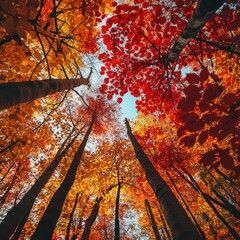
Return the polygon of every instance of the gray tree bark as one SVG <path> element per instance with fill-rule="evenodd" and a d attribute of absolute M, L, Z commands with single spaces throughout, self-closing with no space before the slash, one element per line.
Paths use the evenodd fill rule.
<path fill-rule="evenodd" d="M 173 46 L 167 54 L 165 59 L 169 62 L 173 62 L 177 60 L 180 54 L 180 53 L 185 47 L 196 35 L 204 26 L 209 19 L 213 16 L 217 9 L 221 7 L 225 1 L 226 0 L 199 0 L 198 4 L 190 18 L 186 26 L 179 37 L 175 42 Z"/>
<path fill-rule="evenodd" d="M 22 103 L 31 101 L 54 93 L 63 91 L 67 89 L 71 89 L 77 87 L 81 85 L 89 85 L 89 78 L 82 78 L 78 79 L 66 79 L 68 80 L 61 79 L 57 79 L 41 80 L 24 82 L 6 83 L 0 83 L 0 110 L 6 109 L 12 106 Z"/>
<path fill-rule="evenodd" d="M 174 240 L 198 240 L 202 239 L 199 234 L 194 225 L 191 221 L 173 193 L 167 184 L 162 178 L 157 171 L 142 149 L 141 145 L 139 143 L 133 134 L 129 123 L 126 118 L 127 133 L 132 143 L 136 156 L 140 163 L 146 175 L 146 177 L 156 196 L 169 226 Z"/>

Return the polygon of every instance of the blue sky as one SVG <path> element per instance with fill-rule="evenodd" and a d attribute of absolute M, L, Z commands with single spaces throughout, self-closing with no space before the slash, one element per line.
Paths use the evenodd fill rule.
<path fill-rule="evenodd" d="M 136 99 L 137 98 L 133 97 L 129 92 L 124 95 L 122 103 L 120 105 L 122 109 L 123 115 L 124 118 L 128 118 L 132 120 L 136 120 L 135 119 L 137 115 L 136 105 L 135 103 Z"/>

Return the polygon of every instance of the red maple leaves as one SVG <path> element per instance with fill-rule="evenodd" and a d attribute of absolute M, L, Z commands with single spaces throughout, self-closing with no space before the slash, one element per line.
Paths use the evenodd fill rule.
<path fill-rule="evenodd" d="M 211 165 L 217 168 L 221 163 L 224 168 L 234 170 L 237 177 L 239 173 L 239 167 L 235 165 L 233 155 L 239 157 L 239 147 L 240 132 L 238 128 L 239 124 L 240 114 L 238 103 L 240 99 L 240 92 L 235 93 L 231 92 L 227 93 L 225 87 L 215 82 L 216 83 L 199 82 L 207 79 L 208 74 L 205 69 L 201 73 L 199 78 L 196 74 L 188 74 L 186 79 L 193 84 L 184 89 L 185 97 L 180 100 L 178 104 L 178 108 L 181 112 L 180 117 L 182 124 L 178 129 L 178 136 L 180 139 L 180 144 L 184 145 L 187 147 L 192 147 L 197 142 L 202 145 L 210 139 L 215 142 L 213 145 L 214 149 L 206 152 L 202 157 L 200 162 L 205 166 Z M 223 140 L 229 144 L 223 147 L 220 147 Z M 211 147 L 211 142 L 209 142 L 209 143 Z"/>

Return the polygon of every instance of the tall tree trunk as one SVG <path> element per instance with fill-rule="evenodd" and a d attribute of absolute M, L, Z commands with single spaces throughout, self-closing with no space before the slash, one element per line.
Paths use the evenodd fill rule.
<path fill-rule="evenodd" d="M 156 240 L 161 240 L 161 239 L 158 229 L 153 213 L 149 202 L 146 198 L 145 201 L 145 205 L 148 216 L 151 223 L 151 224 L 155 237 Z"/>
<path fill-rule="evenodd" d="M 29 82 L 31 81 L 25 82 L 3 83 L 0 84 L 0 110 L 2 110 L 18 104 L 34 100 L 54 93 L 63 91 L 67 89 L 71 89 L 77 87 L 81 85 L 89 85 L 89 78 L 81 78 L 79 79 L 70 79 L 66 80 L 60 79 L 40 80 Z"/>
<path fill-rule="evenodd" d="M 11 182 L 2 196 L 1 195 L 0 202 L 0 206 L 1 206 L 5 203 L 6 199 L 7 196 L 10 191 L 13 187 L 13 186 L 15 183 L 17 179 L 17 174 L 15 174 L 13 178 L 12 180 L 11 178 Z"/>
<path fill-rule="evenodd" d="M 158 205 L 157 206 L 160 217 L 161 223 L 162 221 L 164 231 L 166 232 L 167 238 L 168 240 L 172 240 L 172 238 L 170 232 L 168 228 L 169 228 L 167 225 L 166 220 L 165 220 L 161 211 Z"/>
<path fill-rule="evenodd" d="M 182 195 L 177 188 L 176 184 L 175 183 L 172 178 L 168 172 L 167 170 L 166 173 L 168 176 L 173 185 L 174 188 L 178 194 L 178 195 L 183 203 L 186 209 L 192 218 L 195 224 L 195 225 L 199 232 L 202 238 L 203 239 L 205 240 L 206 238 L 206 237 L 203 231 L 197 221 L 188 205 L 184 199 Z"/>
<path fill-rule="evenodd" d="M 90 215 L 89 216 L 86 221 L 85 224 L 84 230 L 82 235 L 81 240 L 88 240 L 89 238 L 92 226 L 95 221 L 97 217 L 100 205 L 100 201 L 101 202 L 103 198 L 101 195 L 101 197 L 96 199 Z"/>
<path fill-rule="evenodd" d="M 117 169 L 118 173 L 117 178 L 118 176 L 118 183 L 117 194 L 115 204 L 116 202 L 115 211 L 115 235 L 114 239 L 117 240 L 121 239 L 120 238 L 120 231 L 119 216 L 119 210 L 120 194 L 121 186 L 119 176 L 119 169 Z"/>
<path fill-rule="evenodd" d="M 1 179 L 0 178 L 0 183 L 4 180 L 10 171 L 13 166 L 14 166 L 15 162 L 8 168 L 8 169 Z"/>
<path fill-rule="evenodd" d="M 82 209 L 81 214 L 79 218 L 79 220 L 76 228 L 71 238 L 71 240 L 75 240 L 77 239 L 79 234 L 79 230 L 82 228 L 83 224 L 83 215 L 85 211 L 89 198 L 90 197 L 88 197 L 85 203 L 85 204 Z"/>
<path fill-rule="evenodd" d="M 214 198 L 208 194 L 205 195 L 213 202 L 219 206 L 223 208 L 233 215 L 235 217 L 238 219 L 240 219 L 240 211 L 238 211 L 236 207 L 235 207 L 233 203 L 232 203 L 227 199 L 225 197 L 221 192 L 214 188 L 214 186 L 210 185 L 210 188 L 211 190 L 216 196 L 219 200 L 218 200 Z M 205 181 L 207 180 L 206 177 L 202 176 L 202 179 L 206 186 L 208 186 L 207 182 Z M 238 202 L 236 200 L 236 198 L 234 202 Z"/>
<path fill-rule="evenodd" d="M 26 214 L 22 220 L 22 221 L 18 226 L 11 240 L 18 240 L 24 228 L 24 226 L 27 221 L 31 211 L 31 210 L 30 208 L 27 214 Z"/>
<path fill-rule="evenodd" d="M 16 140 L 12 143 L 8 145 L 8 146 L 1 150 L 0 149 L 0 154 L 4 153 L 5 151 L 9 150 L 19 142 L 23 141 L 21 140 L 23 139 L 18 139 Z M 1 102 L 0 100 L 0 104 L 1 106 Z M 1 100 L 1 96 L 0 98 Z"/>
<path fill-rule="evenodd" d="M 210 173 L 210 177 L 211 175 L 212 179 L 214 179 L 217 183 L 224 191 L 229 197 L 229 198 L 233 199 L 230 201 L 232 201 L 239 206 L 240 206 L 240 204 L 238 200 L 232 196 L 233 195 L 229 193 L 229 192 L 221 182 L 211 174 L 211 171 Z M 229 203 L 229 200 L 228 200 L 223 196 L 226 200 L 227 203 Z"/>
<path fill-rule="evenodd" d="M 176 41 L 173 46 L 167 54 L 166 59 L 169 62 L 173 62 L 178 59 L 180 53 L 185 47 L 196 35 L 203 27 L 209 19 L 213 16 L 217 9 L 221 7 L 225 1 L 226 0 L 211 0 L 213 1 L 205 0 L 199 0 L 198 4 L 190 18 L 186 26 L 183 31 L 182 31 L 180 36 Z"/>
<path fill-rule="evenodd" d="M 103 196 L 96 198 L 94 205 L 90 214 L 85 223 L 85 225 L 84 230 L 82 235 L 81 240 L 88 240 L 89 238 L 92 226 L 95 221 L 97 217 L 100 205 L 101 200 L 102 202 Z M 118 185 L 112 185 L 107 189 L 106 194 L 113 188 L 117 186 Z"/>
<path fill-rule="evenodd" d="M 70 232 L 73 219 L 74 214 L 78 201 L 79 193 L 77 193 L 75 199 L 74 205 L 70 214 L 69 222 L 67 227 L 66 236 L 65 240 L 69 240 Z"/>
<path fill-rule="evenodd" d="M 130 139 L 134 148 L 136 156 L 140 163 L 144 171 L 145 171 L 146 177 L 156 196 L 165 216 L 172 233 L 173 239 L 178 240 L 197 240 L 201 238 L 193 224 L 180 204 L 175 196 L 169 187 L 159 174 L 150 161 L 147 156 L 143 151 L 141 146 L 135 137 L 132 133 L 129 123 L 126 118 L 127 133 Z"/>
<path fill-rule="evenodd" d="M 228 230 L 230 234 L 235 238 L 233 239 L 239 240 L 240 236 L 239 235 L 228 223 L 225 219 L 220 213 L 209 198 L 208 197 L 206 193 L 202 191 L 202 190 L 196 181 L 191 175 L 185 168 L 181 167 L 182 169 L 187 175 L 192 182 L 192 183 L 195 187 L 197 190 L 202 196 L 218 218 Z M 186 180 L 185 176 L 182 175 L 182 177 Z M 189 183 L 189 180 L 188 181 Z"/>
<path fill-rule="evenodd" d="M 63 149 L 66 144 L 68 140 L 68 138 L 64 141 L 57 153 L 54 159 L 51 163 L 44 171 L 42 174 L 35 183 L 23 197 L 16 206 L 11 209 L 3 220 L 0 225 L 0 235 L 2 240 L 8 240 L 16 228 L 22 221 L 23 219 L 26 215 L 31 209 L 37 196 L 50 178 L 62 159 L 64 157 L 68 150 L 72 145 L 77 136 L 72 139 L 72 141 Z"/>
<path fill-rule="evenodd" d="M 31 240 L 50 240 L 54 231 L 55 227 L 60 216 L 65 199 L 74 182 L 77 170 L 84 151 L 84 149 L 88 140 L 89 136 L 91 132 L 96 118 L 95 113 L 95 111 L 94 111 L 91 122 L 87 131 L 76 153 L 75 154 L 71 164 L 69 168 L 65 178 L 58 189 L 53 196 L 38 225 L 32 237 L 31 236 Z"/>
<path fill-rule="evenodd" d="M 236 191 L 237 191 L 238 194 L 240 194 L 240 192 L 238 188 L 238 187 L 234 181 L 231 181 L 233 180 L 221 171 L 219 169 L 215 169 L 217 173 L 221 176 L 227 181 L 229 182 L 234 189 Z"/>

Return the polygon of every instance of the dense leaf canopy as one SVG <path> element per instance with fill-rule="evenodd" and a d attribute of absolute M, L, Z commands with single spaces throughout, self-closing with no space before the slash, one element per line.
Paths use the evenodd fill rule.
<path fill-rule="evenodd" d="M 134 0 L 74 0 L 1 0 L 0 5 L 0 137 L 0 239 L 116 239 L 175 239 L 179 240 L 206 239 L 239 239 L 240 207 L 239 203 L 240 149 L 240 86 L 239 81 L 240 37 L 239 33 L 240 13 L 239 1 L 233 0 L 224 1 Z M 128 93 L 135 98 L 137 117 L 124 123 L 125 111 L 122 102 L 128 101 Z"/>

